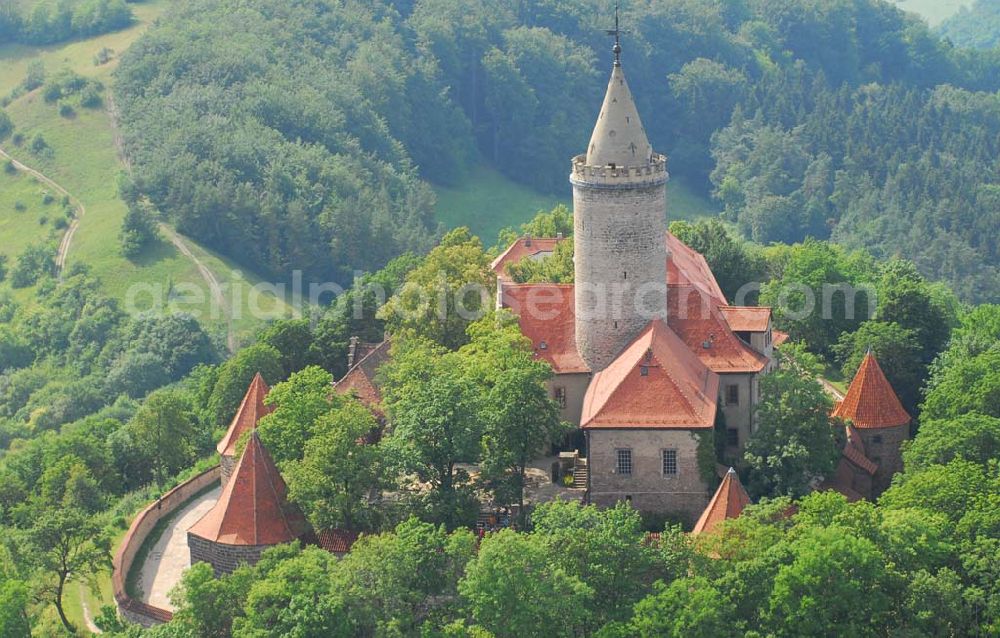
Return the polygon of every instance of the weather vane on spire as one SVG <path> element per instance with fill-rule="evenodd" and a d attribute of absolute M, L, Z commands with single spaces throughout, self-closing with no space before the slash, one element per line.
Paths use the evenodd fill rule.
<path fill-rule="evenodd" d="M 620 36 L 622 32 L 619 25 L 619 20 L 620 0 L 616 0 L 615 11 L 615 29 L 606 31 L 607 35 L 615 36 L 615 43 L 613 49 L 615 57 L 614 66 L 620 66 L 620 55 L 622 49 L 620 43 Z"/>

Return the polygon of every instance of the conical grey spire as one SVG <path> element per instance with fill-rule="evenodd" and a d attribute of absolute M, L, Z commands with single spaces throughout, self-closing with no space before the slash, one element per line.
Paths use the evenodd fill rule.
<path fill-rule="evenodd" d="M 651 164 L 653 152 L 640 119 L 635 103 L 621 66 L 617 63 L 613 68 L 603 105 L 592 135 L 588 149 L 586 160 L 587 166 L 607 166 L 626 167 L 647 166 Z"/>

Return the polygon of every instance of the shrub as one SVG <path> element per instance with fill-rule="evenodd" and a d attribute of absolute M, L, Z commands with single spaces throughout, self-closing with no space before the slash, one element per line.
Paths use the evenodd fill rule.
<path fill-rule="evenodd" d="M 59 108 L 59 113 L 61 117 L 67 118 L 71 118 L 75 115 L 75 111 L 71 105 L 67 103 L 62 103 Z"/>
<path fill-rule="evenodd" d="M 44 215 L 40 216 L 38 221 L 40 226 L 45 226 L 48 222 L 48 216 Z"/>
<path fill-rule="evenodd" d="M 43 90 L 43 98 L 46 103 L 51 103 L 60 99 L 63 95 L 61 85 L 53 81 L 52 83 L 46 84 Z"/>
<path fill-rule="evenodd" d="M 57 217 L 53 223 L 53 227 L 58 230 L 63 230 L 69 226 L 69 221 L 64 217 Z"/>
<path fill-rule="evenodd" d="M 49 191 L 44 191 L 42 197 L 42 202 L 45 206 L 52 204 L 55 199 L 53 195 Z"/>
<path fill-rule="evenodd" d="M 0 140 L 4 140 L 12 133 L 14 126 L 8 114 L 4 111 L 0 109 Z"/>
<path fill-rule="evenodd" d="M 19 212 L 23 212 L 26 211 L 27 207 L 26 206 L 23 202 L 19 201 L 15 201 L 14 206 L 15 211 Z"/>
<path fill-rule="evenodd" d="M 11 139 L 12 143 L 16 146 L 20 147 L 24 141 L 24 135 L 18 132 L 15 132 Z"/>
<path fill-rule="evenodd" d="M 103 103 L 103 99 L 99 88 L 93 85 L 89 85 L 81 92 L 80 105 L 85 108 L 99 108 Z"/>
<path fill-rule="evenodd" d="M 31 91 L 43 85 L 45 80 L 45 75 L 44 64 L 39 60 L 30 62 L 27 68 L 27 72 L 21 86 L 27 91 Z"/>
<path fill-rule="evenodd" d="M 48 144 L 41 133 L 36 133 L 32 138 L 30 145 L 31 151 L 35 153 L 40 153 L 44 151 L 48 148 Z"/>
<path fill-rule="evenodd" d="M 53 274 L 55 267 L 54 252 L 50 247 L 40 244 L 33 244 L 28 246 L 18 258 L 17 262 L 11 271 L 11 285 L 15 288 L 23 288 L 36 284 L 42 277 Z"/>
<path fill-rule="evenodd" d="M 13 161 L 14 160 L 7 160 L 4 164 L 4 172 L 9 175 L 15 175 L 17 172 L 17 168 Z"/>

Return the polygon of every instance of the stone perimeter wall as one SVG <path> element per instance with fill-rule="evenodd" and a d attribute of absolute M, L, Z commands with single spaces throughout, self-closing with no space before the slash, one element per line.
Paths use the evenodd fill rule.
<path fill-rule="evenodd" d="M 132 523 L 113 559 L 112 586 L 119 613 L 127 620 L 145 627 L 169 621 L 173 617 L 171 612 L 131 598 L 126 591 L 126 581 L 136 555 L 150 533 L 159 521 L 171 514 L 199 492 L 220 479 L 220 466 L 215 466 L 173 488 L 138 514 Z"/>
<path fill-rule="evenodd" d="M 213 542 L 188 533 L 187 537 L 190 550 L 191 563 L 204 562 L 212 566 L 217 577 L 232 573 L 241 565 L 255 565 L 260 559 L 262 553 L 275 545 L 232 545 Z"/>

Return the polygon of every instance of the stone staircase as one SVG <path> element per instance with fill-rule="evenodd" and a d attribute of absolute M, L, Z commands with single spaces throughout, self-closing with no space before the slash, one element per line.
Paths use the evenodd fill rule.
<path fill-rule="evenodd" d="M 577 458 L 573 470 L 573 488 L 586 489 L 588 485 L 589 466 L 586 458 Z"/>

